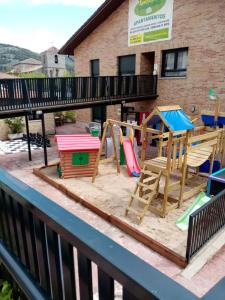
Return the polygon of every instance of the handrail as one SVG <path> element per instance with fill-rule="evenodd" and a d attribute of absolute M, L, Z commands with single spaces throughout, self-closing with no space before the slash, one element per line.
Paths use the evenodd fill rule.
<path fill-rule="evenodd" d="M 16 110 L 42 109 L 46 109 L 50 107 L 76 105 L 92 105 L 99 101 L 102 103 L 111 104 L 119 100 L 135 100 L 147 98 L 149 97 L 156 98 L 157 94 L 157 75 L 135 75 L 131 76 L 110 76 L 88 77 L 76 77 L 54 78 L 40 78 L 0 79 L 0 112 Z"/>

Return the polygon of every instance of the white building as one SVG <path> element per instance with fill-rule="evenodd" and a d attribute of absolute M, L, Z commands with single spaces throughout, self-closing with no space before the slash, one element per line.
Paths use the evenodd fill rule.
<path fill-rule="evenodd" d="M 41 53 L 41 57 L 43 68 L 43 72 L 49 77 L 64 77 L 64 74 L 66 69 L 65 60 L 65 56 L 63 55 L 59 55 L 58 53 L 58 49 L 54 47 L 52 47 L 47 50 Z"/>

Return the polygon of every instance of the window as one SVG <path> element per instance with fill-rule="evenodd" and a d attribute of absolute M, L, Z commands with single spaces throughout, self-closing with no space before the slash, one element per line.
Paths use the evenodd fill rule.
<path fill-rule="evenodd" d="M 136 56 L 134 55 L 128 55 L 126 56 L 122 56 L 118 58 L 119 67 L 118 71 L 118 75 L 120 76 L 135 75 L 135 70 Z"/>
<path fill-rule="evenodd" d="M 38 111 L 33 111 L 29 116 L 29 120 L 41 120 L 42 118 L 42 114 Z"/>
<path fill-rule="evenodd" d="M 59 71 L 60 70 L 56 69 L 56 77 L 60 76 L 59 75 Z"/>
<path fill-rule="evenodd" d="M 91 65 L 90 68 L 91 66 L 91 75 L 92 77 L 96 77 L 99 76 L 100 72 L 99 67 L 99 59 L 94 59 L 96 60 L 92 60 L 90 61 Z"/>
<path fill-rule="evenodd" d="M 58 64 L 58 55 L 55 55 L 55 63 Z"/>
<path fill-rule="evenodd" d="M 188 48 L 178 48 L 180 49 L 164 50 L 162 53 L 162 69 L 161 76 L 164 77 L 185 77 L 187 72 L 188 54 Z"/>

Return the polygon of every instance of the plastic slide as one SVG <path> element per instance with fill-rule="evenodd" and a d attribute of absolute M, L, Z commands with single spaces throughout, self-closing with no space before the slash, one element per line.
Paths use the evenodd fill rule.
<path fill-rule="evenodd" d="M 133 176 L 137 177 L 140 176 L 141 169 L 140 169 L 135 153 L 132 141 L 128 138 L 129 139 L 123 139 L 123 144 L 124 152 L 126 160 L 127 168 L 129 176 Z"/>
<path fill-rule="evenodd" d="M 201 192 L 197 197 L 193 203 L 184 213 L 177 221 L 176 224 L 177 227 L 184 231 L 188 229 L 189 220 L 189 216 L 195 211 L 198 209 L 210 200 L 212 199 L 206 195 L 204 192 Z"/>

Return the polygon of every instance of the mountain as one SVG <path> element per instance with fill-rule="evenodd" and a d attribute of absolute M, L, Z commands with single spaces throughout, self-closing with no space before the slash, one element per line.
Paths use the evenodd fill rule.
<path fill-rule="evenodd" d="M 7 44 L 1 44 L 0 42 L 0 71 L 6 72 L 12 69 L 12 65 L 20 61 L 24 60 L 28 58 L 33 58 L 39 60 L 40 60 L 40 55 L 27 49 L 22 48 L 15 46 Z"/>
<path fill-rule="evenodd" d="M 31 58 L 39 60 L 41 60 L 41 58 L 40 54 L 31 51 L 27 49 L 7 44 L 4 44 L 0 43 L 0 72 L 6 72 L 11 70 L 12 69 L 12 65 L 26 59 Z M 74 57 L 70 56 L 66 56 L 65 59 L 66 64 L 66 68 L 69 72 L 74 73 Z"/>

